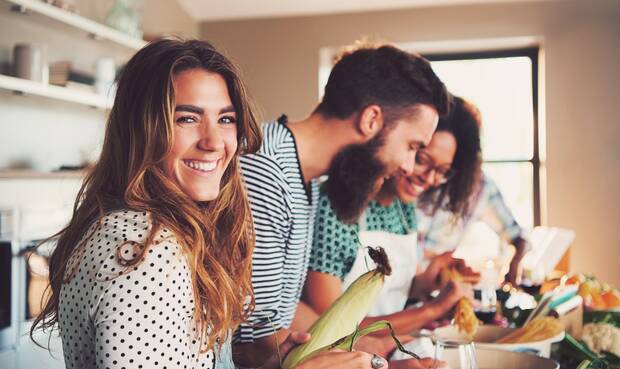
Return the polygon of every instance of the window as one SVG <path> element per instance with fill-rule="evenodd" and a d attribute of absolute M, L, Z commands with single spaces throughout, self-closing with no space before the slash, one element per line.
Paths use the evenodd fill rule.
<path fill-rule="evenodd" d="M 520 224 L 527 229 L 540 224 L 541 220 L 540 197 L 540 163 L 538 146 L 537 106 L 538 48 L 514 50 L 470 53 L 424 55 L 430 60 L 435 71 L 451 92 L 472 102 L 480 109 L 482 117 L 482 131 L 483 171 L 497 183 L 507 204 Z"/>

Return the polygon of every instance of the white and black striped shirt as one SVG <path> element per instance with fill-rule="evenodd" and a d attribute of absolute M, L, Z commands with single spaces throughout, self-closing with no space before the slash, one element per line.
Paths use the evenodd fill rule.
<path fill-rule="evenodd" d="M 286 116 L 277 121 L 263 124 L 264 143 L 258 153 L 241 157 L 241 165 L 251 206 L 256 234 L 256 245 L 253 256 L 252 280 L 256 305 L 255 310 L 248 322 L 242 324 L 235 333 L 234 342 L 252 342 L 256 339 L 271 335 L 277 330 L 290 327 L 299 300 L 306 275 L 314 225 L 315 210 L 318 198 L 318 188 L 315 181 L 310 181 L 310 186 L 306 188 L 300 166 L 295 139 L 286 124 Z"/>

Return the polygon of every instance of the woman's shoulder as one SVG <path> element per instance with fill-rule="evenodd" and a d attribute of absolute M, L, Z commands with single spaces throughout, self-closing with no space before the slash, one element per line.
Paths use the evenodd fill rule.
<path fill-rule="evenodd" d="M 126 272 L 130 269 L 135 269 L 145 262 L 152 267 L 162 264 L 160 268 L 166 265 L 177 265 L 184 262 L 180 245 L 172 231 L 165 227 L 158 226 L 155 230 L 152 214 L 148 212 L 125 209 L 106 213 L 93 224 L 85 236 L 81 261 L 85 261 L 94 266 L 98 266 L 97 276 L 101 278 L 112 278 Z"/>
<path fill-rule="evenodd" d="M 152 232 L 156 232 L 151 241 L 158 243 L 164 240 L 177 243 L 174 233 L 168 228 L 162 225 L 158 225 L 157 229 L 154 229 L 155 221 L 151 212 L 128 209 L 116 210 L 106 213 L 96 221 L 94 225 L 98 233 L 102 236 L 107 237 L 116 242 L 125 242 L 129 241 L 138 242 L 147 242 Z"/>

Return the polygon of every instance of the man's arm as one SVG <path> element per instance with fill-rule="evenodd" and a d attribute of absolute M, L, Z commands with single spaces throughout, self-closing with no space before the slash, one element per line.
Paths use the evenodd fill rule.
<path fill-rule="evenodd" d="M 236 366 L 243 368 L 256 368 L 266 363 L 272 356 L 277 354 L 277 347 L 284 342 L 291 332 L 287 328 L 282 328 L 273 334 L 268 336 L 257 339 L 253 342 L 247 343 L 237 343 L 233 345 L 233 360 Z"/>
<path fill-rule="evenodd" d="M 283 175 L 277 165 L 269 158 L 258 154 L 241 157 L 241 163 L 255 230 L 256 239 L 252 262 L 252 280 L 255 303 L 255 308 L 248 320 L 240 325 L 233 337 L 233 356 L 235 363 L 242 367 L 255 368 L 261 365 L 270 357 L 277 352 L 278 343 L 283 343 L 290 332 L 286 329 L 287 319 L 284 315 L 282 275 L 286 258 L 285 252 L 290 226 L 290 210 L 285 198 Z"/>

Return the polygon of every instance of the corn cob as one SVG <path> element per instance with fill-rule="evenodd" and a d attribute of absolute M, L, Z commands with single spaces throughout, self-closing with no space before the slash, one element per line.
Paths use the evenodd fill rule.
<path fill-rule="evenodd" d="M 463 297 L 459 301 L 456 306 L 454 317 L 454 322 L 460 331 L 466 334 L 469 339 L 472 339 L 476 333 L 480 323 L 475 314 L 472 304 L 467 298 Z M 442 281 L 442 284 L 452 281 L 456 283 L 464 281 L 458 270 L 450 268 L 446 268 L 441 271 L 440 277 Z"/>
<path fill-rule="evenodd" d="M 473 339 L 473 338 L 477 331 L 478 327 L 480 323 L 476 316 L 471 303 L 467 298 L 462 297 L 457 304 L 454 316 L 454 321 L 459 330 L 460 331 L 466 334 L 469 339 Z"/>
<path fill-rule="evenodd" d="M 386 253 L 381 247 L 376 249 L 368 248 L 370 256 L 377 265 L 377 268 L 364 274 L 354 281 L 348 288 L 321 316 L 309 329 L 311 337 L 309 341 L 293 349 L 286 357 L 282 365 L 283 369 L 290 369 L 320 352 L 328 350 L 342 344 L 346 345 L 346 336 L 353 336 L 350 343 L 351 347 L 356 337 L 360 337 L 357 329 L 359 324 L 366 315 L 372 306 L 383 285 L 385 275 L 391 275 L 391 270 Z"/>

